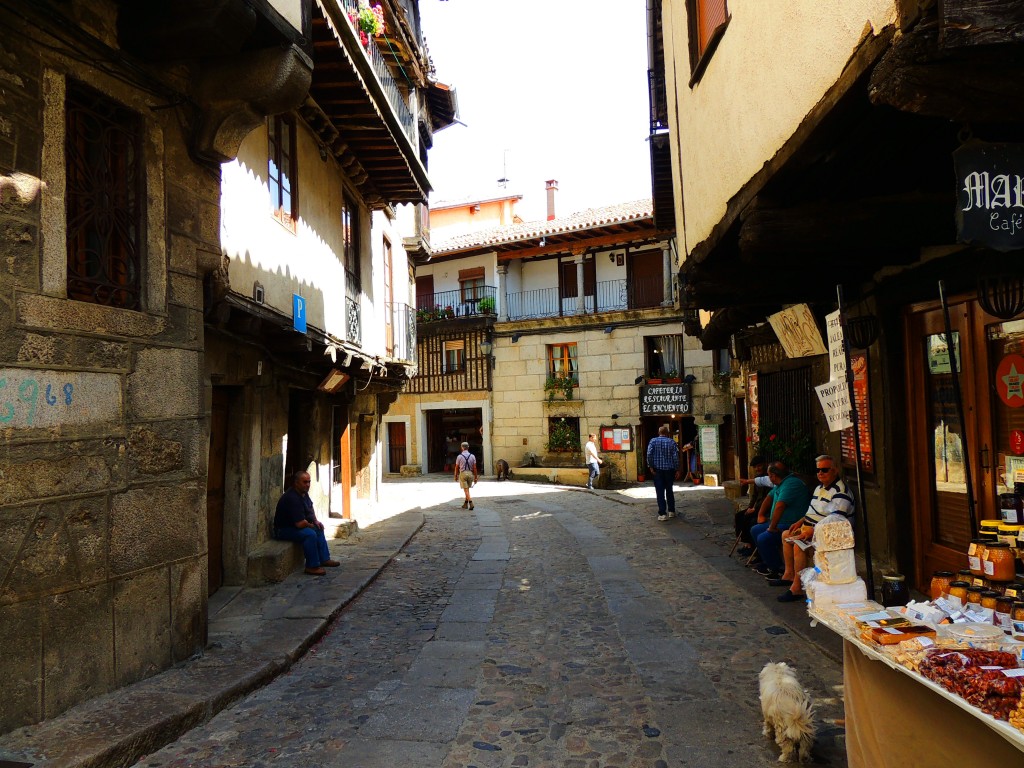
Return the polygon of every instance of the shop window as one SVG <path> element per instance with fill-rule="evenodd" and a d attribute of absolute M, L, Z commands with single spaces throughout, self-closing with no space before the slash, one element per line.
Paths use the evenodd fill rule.
<path fill-rule="evenodd" d="M 443 373 L 449 373 L 462 372 L 465 368 L 465 340 L 455 340 L 445 341 L 443 345 Z"/>
<path fill-rule="evenodd" d="M 268 126 L 268 184 L 273 214 L 283 225 L 294 231 L 298 213 L 296 188 L 297 168 L 296 136 L 295 123 L 290 117 L 278 115 L 270 119 Z"/>
<path fill-rule="evenodd" d="M 578 387 L 578 366 L 577 347 L 576 343 L 548 345 L 547 349 L 548 355 L 548 376 L 559 377 L 571 376 Z"/>
<path fill-rule="evenodd" d="M 141 308 L 141 251 L 144 241 L 144 162 L 142 156 L 142 121 L 137 113 L 112 101 L 93 89 L 69 80 L 67 84 L 65 112 L 67 296 L 72 299 L 119 308 L 136 309 Z"/>
<path fill-rule="evenodd" d="M 688 23 L 691 71 L 691 85 L 700 78 L 727 27 L 730 18 L 727 6 L 727 0 L 686 0 Z"/>
<path fill-rule="evenodd" d="M 484 286 L 485 274 L 483 266 L 459 271 L 459 280 L 461 300 L 464 303 L 474 303 L 484 297 Z"/>
<path fill-rule="evenodd" d="M 343 199 L 343 204 L 341 210 L 341 220 L 343 241 L 342 246 L 342 256 L 346 277 L 346 290 L 351 295 L 358 294 L 361 290 L 361 280 L 359 260 L 359 233 L 360 225 L 358 207 L 351 197 L 346 194 Z"/>

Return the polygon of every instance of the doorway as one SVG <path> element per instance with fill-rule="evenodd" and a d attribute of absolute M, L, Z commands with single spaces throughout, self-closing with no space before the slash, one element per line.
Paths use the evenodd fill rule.
<path fill-rule="evenodd" d="M 460 451 L 460 442 L 468 442 L 477 462 L 478 469 L 483 475 L 485 466 L 482 440 L 483 432 L 482 410 L 478 408 L 460 409 L 445 409 L 426 410 L 427 438 L 427 472 L 453 472 L 456 457 Z"/>
<path fill-rule="evenodd" d="M 904 317 L 907 368 L 908 444 L 912 526 L 915 550 L 915 584 L 926 585 L 935 570 L 957 570 L 962 567 L 971 537 L 967 477 L 970 471 L 977 520 L 998 517 L 998 493 L 1005 491 L 1006 467 L 1014 464 L 1011 447 L 1012 429 L 1003 429 L 1000 404 L 992 398 L 999 391 L 998 366 L 1007 353 L 1021 352 L 1024 327 L 1014 329 L 1014 323 L 1002 323 L 983 312 L 971 298 L 960 298 L 949 303 L 953 345 L 947 343 L 943 313 L 937 302 L 911 306 Z M 956 406 L 953 387 L 953 360 L 958 371 L 965 416 L 963 423 Z"/>
<path fill-rule="evenodd" d="M 229 391 L 223 387 L 213 387 L 212 394 L 206 502 L 207 520 L 208 595 L 212 595 L 223 585 L 224 577 L 223 554 L 226 458 L 228 440 L 228 423 Z"/>

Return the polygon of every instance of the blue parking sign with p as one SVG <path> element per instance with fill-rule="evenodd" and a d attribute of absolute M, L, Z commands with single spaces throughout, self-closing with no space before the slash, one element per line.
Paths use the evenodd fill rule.
<path fill-rule="evenodd" d="M 297 332 L 305 333 L 307 329 L 306 316 L 306 302 L 304 298 L 297 294 L 293 294 L 293 327 Z"/>

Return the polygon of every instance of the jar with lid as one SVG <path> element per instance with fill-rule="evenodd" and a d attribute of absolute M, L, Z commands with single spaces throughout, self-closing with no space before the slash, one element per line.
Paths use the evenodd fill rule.
<path fill-rule="evenodd" d="M 1024 601 L 1018 600 L 1013 602 L 1011 612 L 1012 621 L 1024 621 Z"/>
<path fill-rule="evenodd" d="M 979 522 L 979 526 L 980 534 L 982 535 L 998 533 L 998 528 L 1004 521 L 1001 519 L 984 519 Z"/>
<path fill-rule="evenodd" d="M 905 582 L 905 577 L 900 574 L 883 575 L 882 596 L 882 605 L 886 607 L 903 606 L 907 604 L 910 600 L 909 590 Z"/>
<path fill-rule="evenodd" d="M 987 547 L 983 562 L 983 566 L 986 577 L 993 581 L 1002 582 L 1012 582 L 1015 578 L 1015 558 L 1008 545 L 1004 542 L 991 542 Z"/>
<path fill-rule="evenodd" d="M 1006 523 L 1019 524 L 1024 523 L 1024 498 L 1016 493 L 1004 493 L 999 495 L 1000 509 L 1001 518 Z"/>
<path fill-rule="evenodd" d="M 981 593 L 980 601 L 983 608 L 995 610 L 997 606 L 997 601 L 1000 596 L 999 592 L 992 590 L 983 590 Z"/>
<path fill-rule="evenodd" d="M 1004 591 L 1004 595 L 1013 599 L 1017 599 L 1024 600 L 1024 583 L 1019 582 L 1015 582 L 1007 585 Z"/>
<path fill-rule="evenodd" d="M 967 603 L 976 605 L 980 605 L 981 601 L 981 595 L 984 590 L 984 588 L 980 586 L 975 586 L 973 585 L 968 587 L 967 592 Z"/>
<path fill-rule="evenodd" d="M 954 581 L 949 585 L 948 592 L 949 597 L 958 599 L 962 605 L 967 603 L 967 591 L 970 585 L 967 581 Z"/>
<path fill-rule="evenodd" d="M 997 598 L 995 612 L 995 624 L 1003 628 L 1004 630 L 1009 631 L 1011 627 L 1011 620 L 1012 608 L 1014 601 L 1013 599 L 1004 595 Z"/>
<path fill-rule="evenodd" d="M 947 595 L 949 586 L 954 578 L 953 572 L 945 571 L 935 571 L 930 583 L 930 598 L 934 600 Z"/>
<path fill-rule="evenodd" d="M 984 539 L 978 538 L 971 540 L 967 551 L 968 556 L 969 572 L 972 577 L 983 578 L 984 574 L 982 563 L 987 543 Z"/>
<path fill-rule="evenodd" d="M 1004 542 L 1013 549 L 1017 546 L 1017 538 L 1019 534 L 1021 525 L 1015 524 L 1004 524 L 999 526 L 998 540 Z"/>

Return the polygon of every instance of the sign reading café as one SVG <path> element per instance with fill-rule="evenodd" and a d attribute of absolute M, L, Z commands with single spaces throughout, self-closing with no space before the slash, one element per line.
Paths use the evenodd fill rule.
<path fill-rule="evenodd" d="M 691 413 L 691 393 L 689 384 L 664 384 L 662 385 L 649 385 L 641 387 L 640 398 L 640 412 L 641 416 L 681 414 L 685 415 Z"/>
<path fill-rule="evenodd" d="M 961 242 L 978 243 L 999 251 L 1015 250 L 1024 247 L 1024 144 L 993 144 L 970 140 L 953 153 L 958 195 L 956 218 L 958 237 Z"/>

